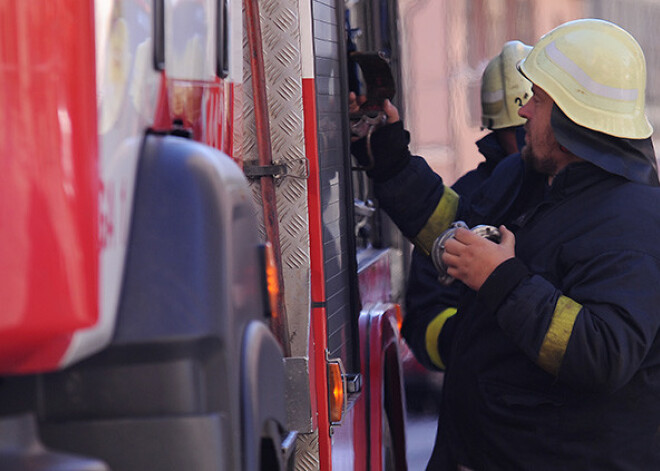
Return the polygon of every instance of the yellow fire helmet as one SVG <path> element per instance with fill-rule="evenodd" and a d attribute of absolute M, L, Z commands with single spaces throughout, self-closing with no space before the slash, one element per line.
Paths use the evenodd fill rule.
<path fill-rule="evenodd" d="M 489 61 L 482 76 L 481 95 L 482 117 L 482 126 L 492 130 L 523 125 L 526 120 L 518 115 L 518 111 L 528 100 L 532 95 L 530 82 L 516 70 L 517 63 L 531 51 L 532 47 L 518 41 L 509 41 L 504 45 L 500 54 Z"/>
<path fill-rule="evenodd" d="M 571 121 L 586 128 L 620 138 L 641 139 L 647 138 L 654 132 L 645 114 L 646 63 L 642 49 L 634 38 L 627 32 L 613 23 L 595 19 L 583 19 L 569 22 L 559 26 L 542 37 L 526 58 L 519 63 L 518 68 L 529 80 L 547 92 L 557 105 Z"/>

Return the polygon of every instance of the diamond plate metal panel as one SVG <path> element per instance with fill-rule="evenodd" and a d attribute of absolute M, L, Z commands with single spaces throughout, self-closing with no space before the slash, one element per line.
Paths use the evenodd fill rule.
<path fill-rule="evenodd" d="M 305 159 L 302 94 L 302 79 L 298 6 L 298 0 L 270 0 L 260 3 L 261 24 L 270 121 L 272 154 L 275 162 L 287 165 L 290 174 L 300 174 L 301 160 Z M 310 268 L 307 193 L 307 180 L 286 177 L 278 180 L 276 190 L 282 254 L 285 297 L 293 355 L 304 356 L 308 355 L 310 299 Z M 245 97 L 243 115 L 245 133 L 241 148 L 245 161 L 258 161 L 252 97 L 252 83 L 246 35 L 244 41 L 244 85 Z M 261 197 L 259 183 L 253 183 L 255 203 L 261 208 Z M 263 224 L 263 215 L 259 213 L 262 237 L 264 233 Z"/>
<path fill-rule="evenodd" d="M 320 470 L 318 437 L 318 431 L 306 434 L 299 434 L 296 445 L 296 456 L 295 471 L 305 471 Z"/>

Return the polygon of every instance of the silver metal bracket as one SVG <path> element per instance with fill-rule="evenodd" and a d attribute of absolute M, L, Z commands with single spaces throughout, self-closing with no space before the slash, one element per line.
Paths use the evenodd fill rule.
<path fill-rule="evenodd" d="M 256 179 L 269 176 L 277 180 L 286 177 L 305 179 L 309 178 L 309 161 L 305 158 L 289 160 L 285 163 L 278 161 L 274 161 L 272 165 L 268 165 L 264 166 L 258 165 L 254 162 L 245 162 L 243 168 L 244 173 L 248 179 Z"/>
<path fill-rule="evenodd" d="M 273 177 L 273 178 L 285 176 L 287 175 L 288 171 L 287 167 L 284 165 L 277 165 L 275 164 L 266 166 L 254 165 L 246 163 L 243 168 L 243 170 L 247 178 L 254 179 L 269 176 Z"/>
<path fill-rule="evenodd" d="M 450 227 L 437 237 L 433 244 L 430 255 L 433 262 L 439 273 L 438 280 L 442 285 L 450 285 L 455 279 L 447 273 L 448 268 L 442 260 L 442 256 L 445 250 L 445 244 L 449 239 L 453 238 L 458 228 L 464 228 L 470 230 L 477 235 L 496 243 L 500 243 L 501 235 L 499 231 L 496 227 L 485 225 L 479 225 L 470 229 L 464 221 L 454 221 Z"/>

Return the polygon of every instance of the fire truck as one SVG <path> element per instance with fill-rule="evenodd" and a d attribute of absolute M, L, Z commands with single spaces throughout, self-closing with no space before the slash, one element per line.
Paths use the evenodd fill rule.
<path fill-rule="evenodd" d="M 0 129 L 0 357 L 0 469 L 5 471 L 284 470 L 405 470 L 405 416 L 398 334 L 405 245 L 379 208 L 362 170 L 350 159 L 348 88 L 365 80 L 348 60 L 349 50 L 375 51 L 387 58 L 398 82 L 396 3 L 381 0 L 0 0 L 0 101 L 6 114 Z"/>

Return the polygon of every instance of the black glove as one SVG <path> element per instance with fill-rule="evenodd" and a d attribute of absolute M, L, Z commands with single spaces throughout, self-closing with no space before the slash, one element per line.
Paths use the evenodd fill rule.
<path fill-rule="evenodd" d="M 408 146 L 410 139 L 410 134 L 403 127 L 402 121 L 382 126 L 373 131 L 370 138 L 371 153 L 373 157 L 373 163 L 367 149 L 367 136 L 351 143 L 351 152 L 361 166 L 365 167 L 367 175 L 375 181 L 384 181 L 390 179 L 398 173 L 407 165 L 411 158 Z"/>

